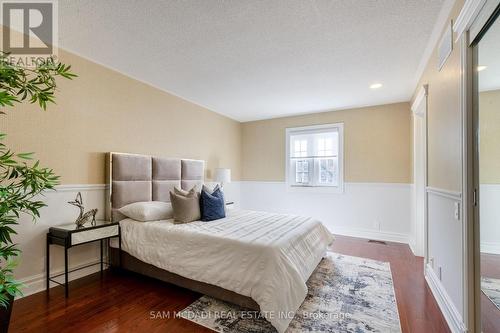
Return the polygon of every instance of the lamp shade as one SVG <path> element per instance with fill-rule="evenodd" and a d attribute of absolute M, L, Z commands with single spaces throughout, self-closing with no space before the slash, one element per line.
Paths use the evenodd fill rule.
<path fill-rule="evenodd" d="M 226 168 L 217 168 L 216 167 L 214 180 L 217 182 L 224 184 L 230 183 L 231 181 L 231 170 Z"/>

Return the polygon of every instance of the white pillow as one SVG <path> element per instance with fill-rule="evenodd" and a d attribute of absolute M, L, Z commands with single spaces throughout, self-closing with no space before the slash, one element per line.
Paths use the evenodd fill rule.
<path fill-rule="evenodd" d="M 145 222 L 149 221 L 164 220 L 169 219 L 173 217 L 173 211 L 171 203 L 162 202 L 158 201 L 151 201 L 149 202 L 138 202 L 132 203 L 123 207 L 119 209 L 119 212 L 128 217 L 135 220 Z"/>

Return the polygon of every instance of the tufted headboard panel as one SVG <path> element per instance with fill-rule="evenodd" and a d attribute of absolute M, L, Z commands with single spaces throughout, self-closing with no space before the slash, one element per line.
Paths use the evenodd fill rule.
<path fill-rule="evenodd" d="M 204 179 L 204 161 L 198 160 L 155 157 L 147 155 L 142 155 L 122 153 L 109 153 L 107 158 L 108 168 L 107 166 L 109 189 L 109 196 L 107 214 L 107 218 L 113 221 L 119 221 L 125 218 L 117 209 L 131 203 L 143 201 L 159 201 L 170 202 L 169 192 L 176 186 L 186 190 L 190 190 L 193 186 L 198 185 L 200 189 Z"/>

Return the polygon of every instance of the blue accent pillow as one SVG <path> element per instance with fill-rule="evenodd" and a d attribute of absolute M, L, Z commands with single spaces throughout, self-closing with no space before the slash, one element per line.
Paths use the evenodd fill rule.
<path fill-rule="evenodd" d="M 201 220 L 204 221 L 210 221 L 220 219 L 225 217 L 225 203 L 224 196 L 220 188 L 216 188 L 212 193 L 208 193 L 205 189 L 202 190 L 200 198 Z"/>

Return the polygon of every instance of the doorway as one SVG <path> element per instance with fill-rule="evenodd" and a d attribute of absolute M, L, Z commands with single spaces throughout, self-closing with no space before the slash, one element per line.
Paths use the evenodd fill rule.
<path fill-rule="evenodd" d="M 424 85 L 419 92 L 411 108 L 413 115 L 413 174 L 414 178 L 413 203 L 413 218 L 411 230 L 412 239 L 410 243 L 414 255 L 419 256 L 426 256 L 426 239 L 425 235 L 426 229 L 426 218 L 427 214 L 426 203 L 427 173 L 427 85 Z"/>

